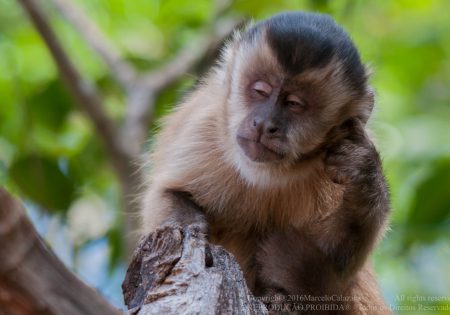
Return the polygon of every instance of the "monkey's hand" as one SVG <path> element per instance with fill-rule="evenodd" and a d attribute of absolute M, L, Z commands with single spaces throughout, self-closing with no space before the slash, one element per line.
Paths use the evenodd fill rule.
<path fill-rule="evenodd" d="M 194 233 L 199 236 L 206 237 L 208 233 L 208 224 L 207 219 L 201 207 L 195 202 L 190 194 L 184 191 L 172 190 L 166 190 L 166 197 L 169 202 L 170 206 L 168 210 L 167 218 L 162 222 L 161 227 L 165 227 L 165 226 L 177 228 L 177 227 L 190 229 Z"/>
<path fill-rule="evenodd" d="M 318 236 L 320 246 L 324 251 L 334 262 L 337 271 L 343 275 L 352 273 L 361 266 L 383 227 L 389 210 L 389 191 L 383 173 L 380 157 L 373 144 L 365 133 L 363 125 L 358 119 L 349 119 L 340 128 L 341 138 L 328 148 L 325 160 L 325 169 L 332 181 L 344 186 L 344 193 L 342 203 L 335 213 L 324 221 L 322 230 L 327 232 Z M 333 238 L 333 245 L 328 241 Z"/>
<path fill-rule="evenodd" d="M 344 186 L 343 208 L 347 211 L 353 211 L 353 217 L 357 214 L 364 215 L 368 215 L 371 211 L 375 216 L 378 212 L 386 214 L 389 207 L 389 193 L 385 178 L 383 174 L 381 159 L 375 147 L 365 132 L 362 122 L 358 119 L 354 118 L 346 121 L 343 125 L 339 127 L 340 138 L 328 147 L 325 159 L 325 170 L 332 181 L 336 183 Z"/>
<path fill-rule="evenodd" d="M 347 186 L 359 185 L 365 182 L 376 180 L 378 176 L 382 175 L 380 158 L 374 146 L 366 134 L 362 123 L 357 119 L 349 119 L 335 131 L 339 134 L 339 140 L 334 141 L 327 149 L 325 159 L 325 169 L 328 175 L 333 182 Z"/>

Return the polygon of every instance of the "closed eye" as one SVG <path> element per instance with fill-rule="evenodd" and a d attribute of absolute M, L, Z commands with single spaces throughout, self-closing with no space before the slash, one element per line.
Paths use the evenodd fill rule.
<path fill-rule="evenodd" d="M 252 86 L 253 91 L 257 93 L 259 95 L 267 98 L 268 97 L 272 94 L 273 89 L 271 85 L 266 82 L 262 81 L 256 81 Z"/>
<path fill-rule="evenodd" d="M 292 94 L 290 94 L 286 99 L 285 103 L 290 108 L 294 110 L 301 110 L 307 107 L 307 104 L 305 100 L 301 98 L 296 95 Z"/>

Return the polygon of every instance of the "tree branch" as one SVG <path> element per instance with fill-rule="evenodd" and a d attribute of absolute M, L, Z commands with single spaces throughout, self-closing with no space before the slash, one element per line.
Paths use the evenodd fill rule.
<path fill-rule="evenodd" d="M 212 51 L 216 50 L 224 36 L 228 35 L 242 20 L 221 20 L 220 16 L 230 7 L 232 0 L 221 0 L 216 3 L 215 14 L 217 22 L 211 27 L 212 31 L 197 42 L 190 45 L 179 53 L 174 59 L 164 66 L 157 70 L 152 70 L 143 75 L 138 75 L 136 69 L 124 60 L 120 53 L 95 24 L 80 8 L 73 3 L 66 0 L 50 0 L 58 10 L 81 34 L 88 44 L 96 51 L 109 67 L 112 74 L 125 90 L 127 94 L 127 111 L 124 125 L 122 129 L 122 138 L 128 152 L 134 156 L 141 153 L 142 145 L 147 137 L 147 129 L 152 120 L 154 109 L 155 99 L 159 93 L 197 65 L 202 58 Z"/>
<path fill-rule="evenodd" d="M 40 314 L 53 315 L 118 315 L 123 314 L 109 304 L 101 295 L 74 276 L 58 259 L 39 236 L 29 221 L 20 205 L 4 190 L 0 188 L 0 314 L 19 315 L 36 315 Z"/>
<path fill-rule="evenodd" d="M 123 88 L 127 89 L 128 87 L 136 77 L 136 72 L 132 65 L 131 65 L 122 58 L 121 54 L 102 32 L 92 20 L 88 18 L 81 8 L 78 7 L 73 1 L 61 0 L 50 0 L 64 18 L 68 20 L 81 35 L 85 40 L 98 54 L 110 68 L 111 73 Z"/>
<path fill-rule="evenodd" d="M 184 75 L 194 68 L 209 54 L 216 51 L 225 37 L 231 33 L 234 28 L 244 21 L 241 19 L 219 19 L 214 25 L 211 31 L 202 38 L 195 42 L 189 45 L 180 52 L 170 61 L 159 69 L 150 71 L 138 78 L 130 88 L 127 101 L 127 110 L 124 127 L 124 138 L 132 147 L 133 152 L 141 153 L 139 151 L 147 137 L 147 132 L 149 125 L 153 120 L 153 116 L 156 97 L 159 93 L 178 80 Z"/>
<path fill-rule="evenodd" d="M 161 69 L 154 70 L 146 74 L 143 79 L 144 79 L 150 87 L 151 85 L 156 92 L 161 91 L 185 74 L 203 59 L 206 54 L 212 51 L 215 51 L 226 36 L 232 32 L 232 30 L 244 21 L 241 19 L 219 19 L 213 26 L 211 32 L 198 41 L 186 46 L 183 50 L 168 63 L 160 68 Z"/>
<path fill-rule="evenodd" d="M 127 152 L 123 146 L 119 135 L 113 123 L 107 115 L 103 108 L 101 100 L 94 86 L 84 79 L 70 60 L 49 23 L 47 18 L 36 0 L 18 0 L 31 19 L 47 46 L 56 63 L 63 81 L 75 100 L 77 105 L 84 110 L 93 123 L 101 138 L 107 151 L 111 157 L 112 163 L 121 178 L 126 177 L 128 170 L 127 164 L 129 160 L 127 156 Z"/>

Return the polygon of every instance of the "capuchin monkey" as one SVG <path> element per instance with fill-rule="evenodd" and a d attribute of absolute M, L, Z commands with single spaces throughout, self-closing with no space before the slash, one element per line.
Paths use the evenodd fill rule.
<path fill-rule="evenodd" d="M 353 43 L 345 31 L 327 15 L 299 12 L 281 13 L 235 33 L 223 50 L 220 60 L 181 104 L 165 118 L 150 159 L 151 173 L 142 203 L 143 233 L 149 233 L 162 226 L 193 226 L 212 243 L 221 245 L 235 256 L 243 271 L 249 287 L 256 296 L 282 295 L 285 301 L 266 305 L 272 313 L 321 314 L 390 314 L 382 299 L 368 258 L 385 229 L 389 208 L 389 192 L 383 173 L 380 158 L 366 130 L 366 125 L 374 105 L 374 94 L 368 83 L 368 74 Z"/>

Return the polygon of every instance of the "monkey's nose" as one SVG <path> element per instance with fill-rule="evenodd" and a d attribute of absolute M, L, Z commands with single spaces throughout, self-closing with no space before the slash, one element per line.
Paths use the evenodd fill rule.
<path fill-rule="evenodd" d="M 266 132 L 269 134 L 276 134 L 279 130 L 279 128 L 275 126 L 267 126 L 266 128 Z"/>
<path fill-rule="evenodd" d="M 253 119 L 253 127 L 258 130 L 261 134 L 268 136 L 278 136 L 280 133 L 280 128 L 275 124 L 271 121 L 259 120 L 259 121 L 255 119 L 254 121 Z"/>

